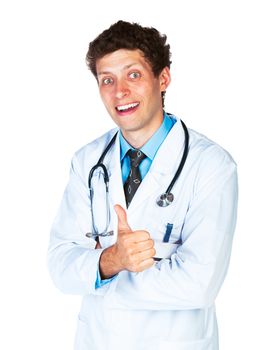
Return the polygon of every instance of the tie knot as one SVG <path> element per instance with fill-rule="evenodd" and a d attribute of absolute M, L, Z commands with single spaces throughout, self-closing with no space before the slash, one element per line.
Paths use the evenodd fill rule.
<path fill-rule="evenodd" d="M 146 155 L 141 151 L 136 149 L 134 150 L 130 149 L 127 153 L 127 154 L 129 157 L 130 158 L 131 166 L 136 167 L 138 167 L 142 161 L 142 160 L 146 158 Z"/>

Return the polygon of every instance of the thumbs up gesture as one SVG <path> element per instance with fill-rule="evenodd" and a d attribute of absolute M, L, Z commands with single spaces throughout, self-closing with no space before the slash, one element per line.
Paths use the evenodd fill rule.
<path fill-rule="evenodd" d="M 100 274 L 102 278 L 109 278 L 123 270 L 127 270 L 133 272 L 140 272 L 150 267 L 154 264 L 153 256 L 155 255 L 154 242 L 147 231 L 142 230 L 132 231 L 127 221 L 127 217 L 125 209 L 118 205 L 117 204 L 114 208 L 118 218 L 118 235 L 116 243 L 112 246 L 104 250 L 100 259 Z"/>

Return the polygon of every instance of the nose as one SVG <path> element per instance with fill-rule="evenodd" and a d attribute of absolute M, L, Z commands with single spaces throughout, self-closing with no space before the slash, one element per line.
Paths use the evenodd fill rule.
<path fill-rule="evenodd" d="M 117 99 L 121 99 L 129 95 L 130 92 L 128 87 L 126 83 L 123 81 L 118 81 L 116 87 L 116 97 Z"/>

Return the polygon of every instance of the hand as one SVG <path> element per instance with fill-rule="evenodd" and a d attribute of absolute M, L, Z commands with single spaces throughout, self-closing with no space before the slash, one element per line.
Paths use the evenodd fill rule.
<path fill-rule="evenodd" d="M 108 278 L 123 270 L 127 270 L 133 272 L 140 272 L 150 267 L 154 264 L 153 256 L 155 255 L 154 242 L 147 231 L 142 230 L 132 231 L 127 221 L 126 211 L 119 205 L 114 206 L 118 219 L 118 235 L 116 243 L 112 246 L 104 250 L 100 259 L 100 273 L 102 278 Z"/>
<path fill-rule="evenodd" d="M 100 243 L 99 240 L 100 239 L 97 239 L 97 243 L 96 244 L 95 249 L 101 249 L 102 248 Z"/>
<path fill-rule="evenodd" d="M 147 231 L 141 230 L 136 231 L 132 231 L 127 221 L 126 211 L 119 205 L 115 205 L 115 210 L 118 217 L 118 236 L 116 244 L 116 252 L 123 269 L 134 272 L 140 272 L 153 265 L 153 256 L 155 255 L 154 242 Z"/>

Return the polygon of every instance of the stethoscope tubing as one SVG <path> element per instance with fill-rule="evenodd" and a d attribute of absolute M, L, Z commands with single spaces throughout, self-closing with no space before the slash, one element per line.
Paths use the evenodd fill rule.
<path fill-rule="evenodd" d="M 166 190 L 165 194 L 167 195 L 170 194 L 172 189 L 174 185 L 181 173 L 184 166 L 185 162 L 187 158 L 189 147 L 189 135 L 188 130 L 184 122 L 181 119 L 182 128 L 183 126 L 185 136 L 185 140 L 184 151 L 178 168 L 171 182 Z"/>
<path fill-rule="evenodd" d="M 108 152 L 115 142 L 118 132 L 117 131 L 101 155 L 96 165 L 93 166 L 89 172 L 88 185 L 90 193 L 91 209 L 92 220 L 93 234 L 94 237 L 111 235 L 112 231 L 109 233 L 106 232 L 109 226 L 110 222 L 109 196 L 109 175 L 106 167 L 103 163 L 105 157 Z M 104 181 L 106 188 L 106 205 L 108 209 L 107 217 L 106 222 L 106 226 L 105 230 L 101 233 L 99 233 L 95 223 L 94 213 L 93 208 L 93 198 L 94 192 L 92 188 L 92 181 L 93 173 L 99 168 L 103 169 L 102 170 Z M 181 122 L 184 132 L 185 137 L 183 154 L 180 163 L 176 172 L 172 180 L 166 190 L 166 192 L 159 196 L 156 202 L 159 207 L 165 207 L 169 205 L 174 201 L 174 197 L 171 191 L 180 175 L 182 171 L 186 161 L 188 155 L 189 147 L 189 135 L 188 130 L 184 122 L 181 119 Z"/>
<path fill-rule="evenodd" d="M 185 124 L 182 120 L 180 120 L 184 131 L 185 137 L 184 151 L 178 168 L 173 178 L 165 192 L 166 195 L 170 194 L 173 187 L 175 183 L 180 175 L 182 171 L 188 155 L 189 145 L 189 135 L 188 130 Z M 115 141 L 118 133 L 118 131 L 117 131 L 101 155 L 96 165 L 90 170 L 88 182 L 89 189 L 91 189 L 91 182 L 93 174 L 96 169 L 100 167 L 103 169 L 105 183 L 109 183 L 109 177 L 108 172 L 104 164 L 103 165 L 103 161 L 110 148 L 111 148 Z"/>

